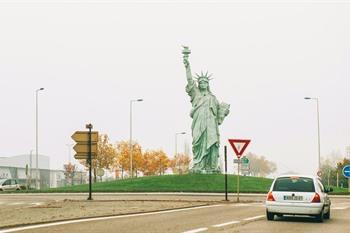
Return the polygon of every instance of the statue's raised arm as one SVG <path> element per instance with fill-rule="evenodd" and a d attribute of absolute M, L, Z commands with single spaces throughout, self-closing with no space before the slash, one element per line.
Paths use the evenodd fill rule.
<path fill-rule="evenodd" d="M 188 83 L 189 84 L 193 84 L 194 81 L 193 80 L 191 72 L 190 65 L 188 58 L 189 58 L 189 54 L 191 54 L 191 52 L 188 46 L 183 46 L 182 55 L 183 53 L 183 62 L 185 66 L 186 71 L 186 75 Z"/>

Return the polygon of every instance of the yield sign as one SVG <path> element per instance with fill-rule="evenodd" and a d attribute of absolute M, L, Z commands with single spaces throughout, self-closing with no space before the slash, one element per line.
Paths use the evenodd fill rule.
<path fill-rule="evenodd" d="M 232 147 L 237 157 L 240 158 L 244 152 L 251 140 L 247 139 L 228 139 L 228 140 Z"/>

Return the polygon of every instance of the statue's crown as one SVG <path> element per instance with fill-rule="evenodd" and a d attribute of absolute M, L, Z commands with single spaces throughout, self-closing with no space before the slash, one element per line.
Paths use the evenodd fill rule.
<path fill-rule="evenodd" d="M 208 82 L 212 79 L 209 78 L 213 75 L 211 73 L 209 76 L 208 71 L 204 74 L 201 70 L 201 74 L 197 74 L 196 72 L 196 77 L 195 77 L 198 82 L 204 81 Z"/>

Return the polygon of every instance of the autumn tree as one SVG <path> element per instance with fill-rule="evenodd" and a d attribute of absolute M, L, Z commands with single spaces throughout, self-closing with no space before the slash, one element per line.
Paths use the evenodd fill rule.
<path fill-rule="evenodd" d="M 107 134 L 101 134 L 98 139 L 97 148 L 97 154 L 96 159 L 92 159 L 92 168 L 94 171 L 94 179 L 96 183 L 96 176 L 97 178 L 96 172 L 97 168 L 107 169 L 109 170 L 113 169 L 116 165 L 117 161 L 117 154 L 116 149 L 113 144 L 110 143 Z M 87 161 L 85 160 L 79 160 L 81 164 L 82 164 L 87 167 Z"/>
<path fill-rule="evenodd" d="M 142 164 L 140 168 L 140 169 L 143 173 L 145 176 L 158 174 L 160 175 L 164 174 L 164 171 L 168 169 L 170 164 L 170 161 L 167 156 L 165 152 L 161 150 L 149 150 L 151 151 L 146 151 L 142 156 Z"/>
<path fill-rule="evenodd" d="M 259 156 L 252 153 L 249 153 L 245 156 L 249 159 L 250 167 L 250 173 L 254 176 L 264 177 L 276 171 L 277 169 L 277 167 L 275 163 L 267 160 L 264 156 Z"/>
<path fill-rule="evenodd" d="M 70 182 L 71 184 L 72 186 L 73 184 L 73 182 L 74 176 L 77 170 L 77 166 L 72 164 L 72 163 L 69 162 L 68 164 L 64 164 L 64 172 L 65 178 L 69 184 Z"/>
<path fill-rule="evenodd" d="M 130 145 L 128 141 L 121 141 L 116 144 L 116 148 L 117 160 L 116 162 L 121 170 L 121 176 L 124 177 L 124 172 L 128 172 L 130 176 L 130 155 L 129 153 L 130 149 Z M 142 167 L 142 152 L 141 147 L 137 142 L 133 142 L 132 145 L 132 154 L 133 168 L 133 172 L 137 175 L 137 171 Z"/>
<path fill-rule="evenodd" d="M 324 184 L 328 186 L 333 185 L 339 185 L 339 183 L 344 186 L 344 183 L 347 183 L 342 180 L 342 168 L 341 164 L 346 164 L 346 161 L 341 152 L 342 151 L 336 150 L 334 150 L 324 157 L 321 157 L 321 166 L 320 171 L 321 169 L 321 178 Z M 337 176 L 339 178 L 341 179 L 337 179 Z"/>
<path fill-rule="evenodd" d="M 188 173 L 189 169 L 189 165 L 191 160 L 189 156 L 186 154 L 177 154 L 170 162 L 170 166 L 174 173 L 177 174 L 184 174 Z"/>

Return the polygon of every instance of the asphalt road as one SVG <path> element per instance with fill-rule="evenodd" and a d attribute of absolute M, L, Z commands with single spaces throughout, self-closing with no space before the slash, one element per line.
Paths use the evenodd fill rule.
<path fill-rule="evenodd" d="M 327 220 L 323 223 L 317 223 L 313 218 L 305 217 L 290 217 L 278 218 L 274 221 L 267 221 L 265 217 L 265 209 L 262 202 L 244 203 L 228 203 L 216 204 L 209 206 L 184 209 L 179 210 L 120 216 L 104 218 L 62 222 L 48 225 L 31 226 L 31 229 L 19 228 L 1 232 L 79 232 L 94 232 L 92 233 L 101 232 L 126 232 L 130 233 L 137 232 L 178 232 L 182 233 L 211 232 L 273 232 L 328 232 L 346 233 L 350 232 L 350 223 L 349 219 L 350 213 L 350 198 L 332 198 L 332 212 L 331 219 Z M 261 201 L 261 196 L 256 198 Z"/>
<path fill-rule="evenodd" d="M 200 193 L 202 194 L 194 193 L 93 193 L 92 197 L 95 200 L 175 200 L 198 201 L 220 201 L 225 200 L 224 194 L 208 193 Z M 8 194 L 4 193 L 0 195 L 0 205 L 11 206 L 30 206 L 43 204 L 48 202 L 57 201 L 61 201 L 66 199 L 75 200 L 86 200 L 88 196 L 88 193 L 51 193 L 29 194 Z M 241 194 L 240 200 L 244 202 L 251 201 L 264 201 L 267 194 L 251 194 L 253 195 L 245 194 Z M 236 199 L 235 195 L 231 194 L 228 196 L 229 200 L 235 201 Z"/>

